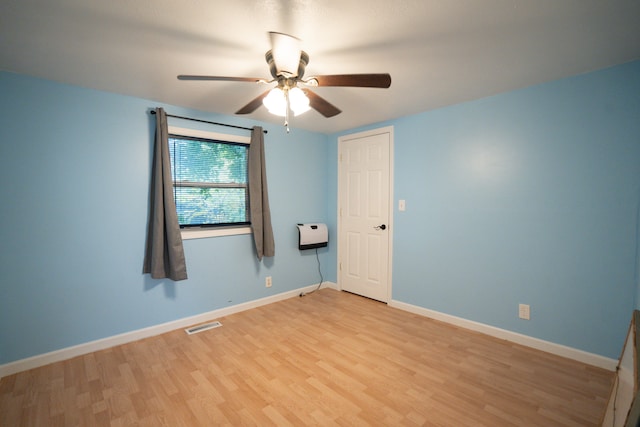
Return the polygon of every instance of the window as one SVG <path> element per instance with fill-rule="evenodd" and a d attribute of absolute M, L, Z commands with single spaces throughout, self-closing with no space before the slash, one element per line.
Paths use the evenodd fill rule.
<path fill-rule="evenodd" d="M 191 238 L 233 234 L 243 234 L 249 232 L 248 169 L 248 158 L 249 138 L 173 127 L 169 126 L 169 147 L 175 200 L 179 223 L 183 233 L 183 238 Z"/>

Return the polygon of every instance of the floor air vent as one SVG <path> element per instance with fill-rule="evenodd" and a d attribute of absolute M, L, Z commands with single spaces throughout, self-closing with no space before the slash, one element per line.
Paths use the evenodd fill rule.
<path fill-rule="evenodd" d="M 186 333 L 190 335 L 193 334 L 201 332 L 222 326 L 222 325 L 219 321 L 215 321 L 213 322 L 212 322 L 195 326 L 185 329 Z"/>

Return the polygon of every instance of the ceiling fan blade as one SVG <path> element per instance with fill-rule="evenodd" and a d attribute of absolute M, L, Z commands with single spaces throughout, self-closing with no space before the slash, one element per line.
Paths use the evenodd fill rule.
<path fill-rule="evenodd" d="M 391 82 L 391 76 L 387 72 L 382 74 L 353 74 L 331 75 L 314 76 L 308 80 L 316 79 L 318 86 L 331 86 L 354 87 L 390 88 Z"/>
<path fill-rule="evenodd" d="M 179 75 L 176 77 L 180 80 L 203 81 L 226 81 L 249 82 L 253 82 L 253 83 L 262 81 L 264 80 L 260 78 L 246 77 L 236 77 L 214 76 L 192 75 Z"/>
<path fill-rule="evenodd" d="M 269 32 L 270 39 L 272 48 L 271 53 L 275 64 L 277 75 L 284 75 L 287 77 L 292 77 L 297 76 L 301 53 L 301 40 L 295 37 L 286 34 L 274 32 Z"/>
<path fill-rule="evenodd" d="M 259 107 L 262 105 L 262 102 L 264 98 L 268 95 L 271 89 L 270 89 L 257 97 L 244 106 L 235 113 L 236 114 L 249 114 L 253 112 Z"/>
<path fill-rule="evenodd" d="M 320 113 L 325 117 L 329 118 L 338 115 L 342 111 L 315 93 L 310 90 L 305 88 L 306 89 L 302 89 L 305 94 L 309 99 L 309 105 L 314 109 Z"/>

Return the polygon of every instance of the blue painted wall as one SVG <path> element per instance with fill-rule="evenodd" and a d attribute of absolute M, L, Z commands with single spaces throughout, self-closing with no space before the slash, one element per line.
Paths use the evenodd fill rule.
<path fill-rule="evenodd" d="M 621 351 L 633 309 L 637 307 L 640 186 L 640 61 L 354 130 L 349 133 L 393 124 L 395 135 L 395 210 L 393 281 L 393 299 L 617 359 Z M 531 305 L 531 321 L 518 320 L 518 303 Z M 406 199 L 407 212 L 397 212 L 398 199 Z M 334 155 L 338 135 L 332 137 Z"/>
<path fill-rule="evenodd" d="M 141 272 L 145 245 L 150 168 L 155 120 L 147 111 L 159 104 L 151 101 L 74 87 L 7 73 L 0 73 L 0 243 L 0 364 L 245 302 L 320 282 L 315 255 L 297 250 L 297 222 L 328 221 L 327 136 L 295 129 L 287 136 L 281 127 L 261 123 L 269 131 L 265 141 L 276 251 L 276 257 L 257 263 L 250 235 L 191 240 L 184 242 L 189 277 L 187 281 L 152 280 Z M 249 120 L 212 115 L 164 105 L 169 113 L 249 126 L 257 124 Z M 323 269 L 330 264 L 326 250 L 320 250 Z M 273 287 L 268 289 L 264 285 L 265 276 L 273 277 Z M 211 130 L 233 132 L 228 127 Z"/>
<path fill-rule="evenodd" d="M 407 212 L 394 211 L 393 299 L 614 358 L 619 356 L 632 310 L 639 306 L 638 252 L 640 208 L 640 62 L 636 62 L 471 102 L 369 126 L 339 135 L 393 124 L 395 131 L 395 199 L 407 200 Z M 147 111 L 158 103 L 0 72 L 0 239 L 0 364 L 287 291 L 318 282 L 315 255 L 297 251 L 295 222 L 324 221 L 330 225 L 330 240 L 336 243 L 337 137 L 296 130 L 287 136 L 280 126 L 262 124 L 268 131 L 266 151 L 277 255 L 261 265 L 255 261 L 250 235 L 185 241 L 190 280 L 182 282 L 158 281 L 141 274 L 146 228 L 153 122 Z M 165 106 L 171 113 L 249 126 L 255 122 Z M 325 280 L 336 281 L 336 244 L 320 251 Z M 531 321 L 517 319 L 517 303 L 531 304 Z M 266 290 L 263 277 L 273 276 L 274 287 Z"/>

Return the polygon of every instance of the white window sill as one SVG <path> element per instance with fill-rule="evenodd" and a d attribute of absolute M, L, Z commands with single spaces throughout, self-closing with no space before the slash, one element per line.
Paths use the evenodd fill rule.
<path fill-rule="evenodd" d="M 249 234 L 253 233 L 250 227 L 239 227 L 237 228 L 225 228 L 213 229 L 209 228 L 195 229 L 181 229 L 181 235 L 183 240 L 197 239 L 202 238 L 218 237 L 236 235 Z"/>

